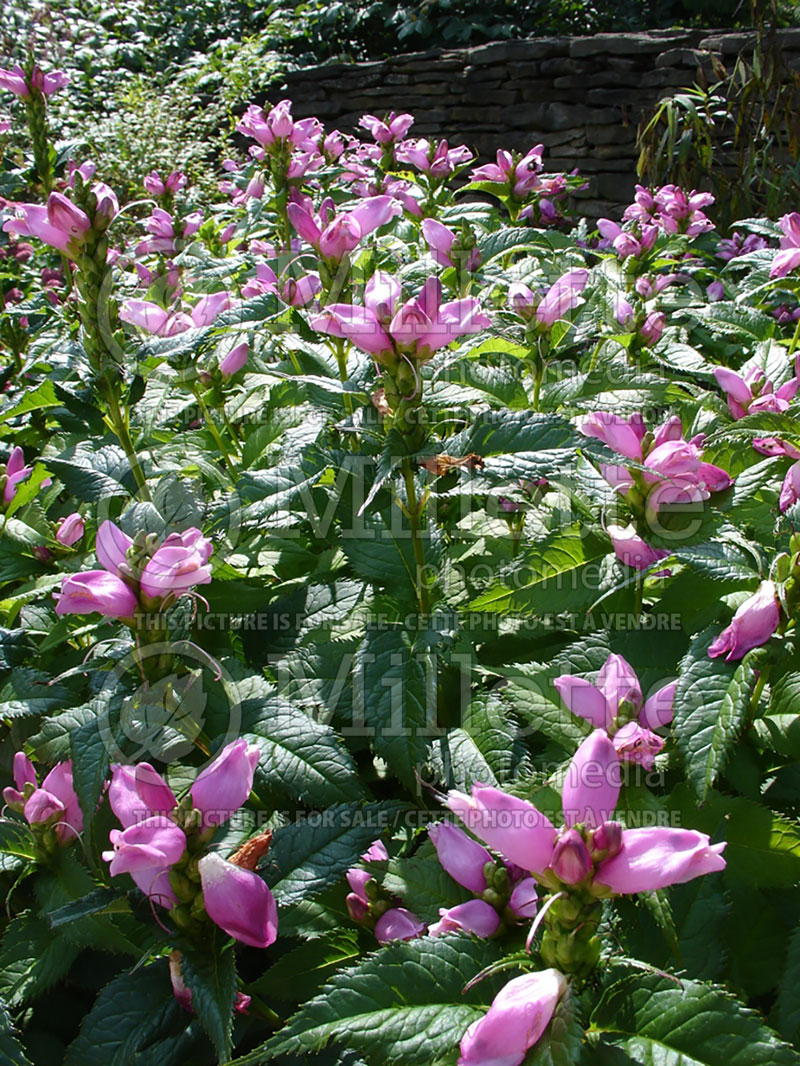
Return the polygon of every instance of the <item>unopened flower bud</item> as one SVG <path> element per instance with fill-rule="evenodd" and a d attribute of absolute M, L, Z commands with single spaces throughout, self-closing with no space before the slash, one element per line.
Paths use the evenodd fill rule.
<path fill-rule="evenodd" d="M 566 831 L 557 842 L 554 849 L 551 864 L 552 869 L 561 881 L 567 884 L 573 885 L 585 879 L 591 871 L 592 867 L 591 857 L 579 832 L 574 828 Z"/>
<path fill-rule="evenodd" d="M 591 842 L 592 850 L 592 859 L 596 862 L 601 858 L 609 858 L 619 853 L 622 847 L 622 827 L 619 822 L 607 821 L 594 831 Z"/>

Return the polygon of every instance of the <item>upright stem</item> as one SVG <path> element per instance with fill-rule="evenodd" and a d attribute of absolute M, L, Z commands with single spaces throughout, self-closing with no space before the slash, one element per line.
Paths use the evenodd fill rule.
<path fill-rule="evenodd" d="M 346 383 L 348 379 L 347 362 L 347 355 L 345 341 L 340 338 L 334 338 L 334 352 L 336 359 L 339 372 L 339 378 L 342 383 Z M 344 392 L 343 396 L 345 408 L 348 415 L 353 415 L 353 397 L 349 394 Z"/>
<path fill-rule="evenodd" d="M 410 458 L 404 458 L 402 468 L 406 492 L 408 513 L 411 529 L 416 568 L 416 585 L 417 597 L 422 614 L 426 615 L 430 613 L 430 596 L 428 588 L 425 582 L 425 556 L 420 524 L 420 506 L 416 491 L 413 469 Z"/>
<path fill-rule="evenodd" d="M 196 384 L 193 389 L 194 394 L 203 413 L 206 424 L 215 440 L 234 483 L 237 481 L 237 472 L 231 461 L 227 448 L 216 426 L 200 391 L 199 387 Z"/>
<path fill-rule="evenodd" d="M 136 450 L 130 435 L 127 419 L 123 413 L 119 403 L 114 385 L 109 379 L 105 377 L 101 379 L 109 411 L 108 416 L 108 422 L 116 435 L 125 453 L 138 488 L 141 500 L 145 502 L 151 502 L 151 498 L 144 473 L 137 455 Z"/>

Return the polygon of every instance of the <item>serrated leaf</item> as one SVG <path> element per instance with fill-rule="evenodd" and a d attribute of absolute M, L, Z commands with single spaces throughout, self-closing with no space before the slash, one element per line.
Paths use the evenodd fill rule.
<path fill-rule="evenodd" d="M 469 1024 L 482 1016 L 485 1006 L 498 984 L 489 978 L 465 993 L 464 985 L 498 956 L 492 944 L 459 935 L 393 944 L 367 957 L 356 967 L 339 974 L 274 1037 L 254 1052 L 236 1060 L 236 1066 L 252 1066 L 281 1054 L 317 1052 L 333 1040 L 360 1053 L 368 1064 L 400 1063 L 404 1066 L 427 1066 L 455 1048 Z"/>
<path fill-rule="evenodd" d="M 777 1017 L 782 1036 L 796 1044 L 800 1038 L 800 925 L 793 933 L 789 941 L 785 967 L 779 986 L 777 1002 Z"/>
<path fill-rule="evenodd" d="M 372 736 L 375 750 L 410 789 L 414 789 L 417 775 L 427 762 L 429 739 L 437 733 L 435 721 L 435 693 L 431 690 L 432 672 L 425 667 L 429 651 L 415 649 L 410 635 L 405 627 L 375 628 L 368 629 L 356 653 L 354 665 L 354 729 L 361 723 L 365 735 Z"/>
<path fill-rule="evenodd" d="M 762 1023 L 758 1016 L 721 988 L 688 980 L 673 981 L 662 975 L 637 973 L 624 977 L 607 988 L 591 1017 L 591 1030 L 616 1035 L 635 1060 L 647 1066 L 795 1066 L 800 1065 L 800 1056 Z"/>
<path fill-rule="evenodd" d="M 109 771 L 111 760 L 106 738 L 96 718 L 79 726 L 70 733 L 70 746 L 72 758 L 73 784 L 82 810 L 85 828 L 91 826 Z"/>
<path fill-rule="evenodd" d="M 352 930 L 342 930 L 306 942 L 284 955 L 269 967 L 262 977 L 248 986 L 251 992 L 289 1002 L 302 1002 L 317 993 L 321 984 L 332 976 L 333 972 L 348 963 L 356 960 L 361 953 L 356 932 Z"/>
<path fill-rule="evenodd" d="M 11 1007 L 17 1007 L 41 995 L 63 977 L 68 971 L 79 952 L 79 948 L 62 937 L 55 937 L 45 920 L 26 914 L 13 919 L 6 929 L 0 949 L 0 997 Z"/>
<path fill-rule="evenodd" d="M 263 800 L 272 797 L 289 798 L 313 805 L 323 805 L 357 798 L 361 792 L 352 757 L 331 728 L 313 719 L 303 711 L 284 700 L 273 698 L 265 702 L 258 722 L 249 724 L 245 738 L 259 747 L 261 754 L 256 775 L 256 788 Z"/>
<path fill-rule="evenodd" d="M 30 1061 L 17 1040 L 14 1027 L 5 1004 L 0 1001 L 0 1061 L 5 1066 L 31 1066 Z"/>
<path fill-rule="evenodd" d="M 715 626 L 703 631 L 694 641 L 680 665 L 678 682 L 674 702 L 675 711 L 673 729 L 677 744 L 684 757 L 687 779 L 702 802 L 722 770 L 745 723 L 758 674 L 748 661 L 729 663 L 720 657 L 710 659 L 707 649 L 718 634 Z"/>
<path fill-rule="evenodd" d="M 584 1028 L 581 1020 L 580 1005 L 573 993 L 569 990 L 560 998 L 548 1028 L 526 1057 L 524 1066 L 579 1066 L 583 1062 Z"/>
<path fill-rule="evenodd" d="M 342 878 L 350 867 L 357 864 L 361 853 L 377 838 L 403 808 L 402 804 L 389 801 L 364 805 L 340 804 L 275 831 L 263 871 L 277 901 L 284 906 L 311 898 Z"/>
<path fill-rule="evenodd" d="M 173 996 L 166 958 L 130 972 L 122 973 L 102 989 L 90 1011 L 84 1016 L 79 1035 L 69 1046 L 63 1066 L 129 1066 L 136 1052 L 147 1047 L 170 1020 L 178 1020 L 181 1010 Z"/>
<path fill-rule="evenodd" d="M 201 948 L 182 944 L 181 957 L 181 970 L 183 978 L 192 995 L 192 1007 L 216 1048 L 219 1062 L 224 1063 L 229 1059 L 232 1050 L 233 1006 L 236 987 L 236 970 L 233 943 L 214 931 L 205 941 Z"/>

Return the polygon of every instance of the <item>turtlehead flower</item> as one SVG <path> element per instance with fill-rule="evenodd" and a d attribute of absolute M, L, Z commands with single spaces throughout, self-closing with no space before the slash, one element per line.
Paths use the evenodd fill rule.
<path fill-rule="evenodd" d="M 256 140 L 258 144 L 268 151 L 272 152 L 287 144 L 305 150 L 314 150 L 322 130 L 318 119 L 312 118 L 296 121 L 291 117 L 291 100 L 282 100 L 265 113 L 263 109 L 254 105 L 249 106 L 241 120 L 236 126 L 237 131 Z"/>
<path fill-rule="evenodd" d="M 44 96 L 49 96 L 69 84 L 70 78 L 68 74 L 60 70 L 53 70 L 45 74 L 38 65 L 34 64 L 30 72 L 26 72 L 20 65 L 15 65 L 9 70 L 0 70 L 0 90 L 10 91 L 16 96 L 22 99 L 27 99 L 36 93 L 40 93 Z"/>
<path fill-rule="evenodd" d="M 393 110 L 383 121 L 376 116 L 367 114 L 361 117 L 358 124 L 369 132 L 378 144 L 385 145 L 396 143 L 404 138 L 414 121 L 413 115 L 406 113 L 396 114 Z"/>
<path fill-rule="evenodd" d="M 234 306 L 236 302 L 227 292 L 218 292 L 200 298 L 195 306 L 187 313 L 174 307 L 169 310 L 164 309 L 154 302 L 142 300 L 128 300 L 120 311 L 120 319 L 158 337 L 170 337 L 191 329 L 204 328 L 212 324 L 218 315 Z"/>
<path fill-rule="evenodd" d="M 246 365 L 248 361 L 250 351 L 248 341 L 243 341 L 228 352 L 219 362 L 219 369 L 222 375 L 223 379 L 228 379 L 234 375 Z"/>
<path fill-rule="evenodd" d="M 721 491 L 732 484 L 729 474 L 717 466 L 702 461 L 701 438 L 684 441 L 680 420 L 673 416 L 649 435 L 640 414 L 626 420 L 609 412 L 597 412 L 586 417 L 579 428 L 584 435 L 597 438 L 618 453 L 646 467 L 644 471 L 606 464 L 600 465 L 603 476 L 622 496 L 627 497 L 634 488 L 643 497 L 647 513 L 654 516 L 663 505 L 674 503 L 698 502 L 708 499 L 712 492 Z"/>
<path fill-rule="evenodd" d="M 154 196 L 162 196 L 176 192 L 184 188 L 187 184 L 188 179 L 184 173 L 178 170 L 171 172 L 166 179 L 162 179 L 158 172 L 153 170 L 144 178 L 143 183 L 145 190 Z"/>
<path fill-rule="evenodd" d="M 720 240 L 716 256 L 722 260 L 727 261 L 768 247 L 768 240 L 757 234 L 750 234 L 744 236 L 736 230 L 730 238 Z"/>
<path fill-rule="evenodd" d="M 453 256 L 454 252 L 454 246 L 459 247 L 458 237 L 454 232 L 437 220 L 429 218 L 422 221 L 422 232 L 431 254 L 436 263 L 446 268 L 456 266 Z M 468 272 L 475 272 L 481 265 L 481 255 L 477 246 L 470 249 L 463 249 L 458 257 L 459 265 L 464 267 Z"/>
<path fill-rule="evenodd" d="M 604 730 L 611 739 L 621 760 L 641 763 L 647 770 L 653 767 L 653 756 L 662 750 L 665 742 L 653 733 L 653 729 L 668 724 L 672 719 L 675 682 L 663 686 L 644 701 L 638 678 L 628 662 L 620 655 L 610 654 L 600 671 L 596 685 L 584 679 L 570 675 L 561 675 L 553 681 L 554 686 L 570 711 L 588 721 L 597 729 Z"/>
<path fill-rule="evenodd" d="M 729 626 L 725 628 L 709 647 L 708 652 L 709 657 L 714 658 L 724 655 L 727 661 L 740 660 L 750 650 L 766 643 L 775 632 L 781 620 L 781 611 L 775 584 L 771 581 L 763 581 L 757 591 L 739 606 Z"/>
<path fill-rule="evenodd" d="M 529 1051 L 540 1039 L 550 1022 L 560 999 L 567 990 L 566 978 L 554 968 L 522 975 L 508 982 L 495 998 L 485 1016 L 470 1025 L 461 1041 L 458 1066 L 520 1066 Z"/>
<path fill-rule="evenodd" d="M 630 257 L 639 258 L 652 248 L 658 235 L 658 226 L 643 224 L 638 227 L 638 237 L 632 230 L 623 230 L 615 221 L 605 218 L 600 218 L 597 224 L 597 228 L 604 240 L 614 251 L 621 260 Z"/>
<path fill-rule="evenodd" d="M 8 506 L 15 497 L 18 485 L 29 477 L 34 467 L 25 466 L 23 449 L 17 445 L 12 451 L 5 465 L 4 473 L 0 478 L 4 477 L 2 491 L 4 505 Z"/>
<path fill-rule="evenodd" d="M 781 490 L 779 500 L 780 511 L 784 513 L 800 500 L 800 462 L 795 462 L 789 469 L 786 474 Z"/>
<path fill-rule="evenodd" d="M 469 932 L 485 940 L 494 935 L 500 927 L 500 918 L 495 908 L 483 900 L 476 899 L 448 908 L 439 908 L 440 920 L 428 927 L 428 936 L 436 937 L 453 932 Z"/>
<path fill-rule="evenodd" d="M 375 231 L 402 212 L 402 206 L 389 196 L 376 196 L 363 201 L 349 212 L 334 215 L 332 203 L 328 201 L 324 203 L 318 216 L 313 213 L 309 198 L 297 196 L 288 206 L 288 216 L 298 234 L 310 244 L 322 258 L 332 262 L 338 262 L 347 254 L 355 249 L 364 237 Z"/>
<path fill-rule="evenodd" d="M 262 878 L 255 872 L 225 860 L 215 852 L 204 856 L 199 860 L 198 865 L 204 905 L 209 918 L 227 934 L 243 943 L 256 948 L 266 948 L 276 940 L 278 927 L 277 906 L 270 890 Z"/>
<path fill-rule="evenodd" d="M 616 556 L 624 564 L 639 570 L 644 570 L 648 569 L 657 562 L 669 556 L 670 552 L 664 549 L 658 549 L 654 548 L 638 535 L 633 525 L 622 527 L 614 524 L 607 526 L 607 531 L 612 541 L 612 545 Z"/>
<path fill-rule="evenodd" d="M 473 154 L 467 146 L 459 146 L 451 149 L 447 141 L 431 142 L 426 139 L 404 141 L 398 145 L 395 153 L 397 161 L 411 165 L 431 179 L 441 182 L 454 173 L 457 169 L 471 161 Z"/>
<path fill-rule="evenodd" d="M 85 528 L 83 519 L 79 513 L 75 512 L 60 521 L 55 534 L 56 541 L 66 547 L 70 547 L 77 543 L 84 535 Z"/>
<path fill-rule="evenodd" d="M 428 278 L 418 296 L 401 303 L 401 287 L 397 280 L 378 270 L 365 287 L 364 307 L 344 304 L 330 304 L 310 320 L 312 328 L 324 333 L 351 340 L 358 348 L 373 356 L 377 362 L 390 365 L 402 355 L 419 362 L 429 361 L 435 351 L 463 335 L 475 333 L 490 325 L 490 319 L 482 312 L 479 302 L 472 297 L 441 304 L 441 282 L 435 277 Z"/>
<path fill-rule="evenodd" d="M 800 386 L 800 357 L 796 360 L 795 375 L 776 390 L 761 368 L 752 367 L 745 371 L 743 375 L 724 367 L 716 367 L 713 373 L 718 383 L 726 392 L 729 411 L 733 418 L 738 420 L 751 413 L 762 411 L 779 413 L 787 411 L 791 401 L 796 395 Z"/>
<path fill-rule="evenodd" d="M 15 205 L 17 216 L 6 221 L 2 227 L 5 232 L 19 236 L 35 237 L 50 246 L 74 258 L 79 254 L 84 242 L 85 236 L 91 227 L 91 222 L 88 216 L 60 192 L 51 192 L 45 207 L 35 204 L 24 203 Z"/>
<path fill-rule="evenodd" d="M 782 278 L 797 268 L 800 263 L 800 214 L 793 212 L 782 216 L 779 220 L 779 225 L 784 234 L 780 242 L 780 249 L 774 257 L 770 272 L 770 278 Z"/>
<path fill-rule="evenodd" d="M 504 186 L 506 193 L 519 200 L 523 200 L 530 193 L 540 188 L 542 182 L 539 176 L 542 169 L 542 157 L 545 146 L 538 144 L 523 156 L 502 149 L 497 151 L 496 162 L 483 165 L 473 170 L 471 174 L 471 182 L 486 182 Z"/>
<path fill-rule="evenodd" d="M 416 916 L 406 909 L 401 907 L 396 907 L 388 910 L 378 919 L 375 925 L 375 935 L 379 944 L 384 944 L 396 940 L 409 940 L 417 938 L 423 935 L 425 931 L 425 925 Z"/>
<path fill-rule="evenodd" d="M 53 829 L 58 845 L 66 845 L 83 830 L 83 817 L 79 802 L 73 786 L 72 761 L 58 763 L 45 777 L 39 787 L 35 769 L 29 758 L 22 751 L 14 755 L 13 768 L 15 787 L 3 789 L 3 801 L 12 809 L 23 815 L 30 826 L 38 830 Z"/>
<path fill-rule="evenodd" d="M 570 887 L 579 883 L 590 895 L 627 894 L 659 889 L 724 869 L 724 844 L 711 845 L 707 834 L 661 827 L 624 830 L 610 819 L 618 799 L 621 784 L 618 754 L 604 729 L 597 729 L 583 741 L 568 768 L 561 796 L 565 826 L 560 832 L 532 803 L 494 788 L 474 785 L 471 796 L 454 790 L 447 794 L 447 804 L 475 835 L 512 862 L 552 887 L 554 882 Z"/>

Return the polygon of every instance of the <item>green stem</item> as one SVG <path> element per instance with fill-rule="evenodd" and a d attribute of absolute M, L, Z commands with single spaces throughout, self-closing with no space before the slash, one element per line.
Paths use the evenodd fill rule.
<path fill-rule="evenodd" d="M 129 431 L 127 419 L 121 409 L 114 385 L 108 378 L 103 378 L 109 411 L 108 422 L 116 435 L 125 453 L 138 488 L 141 501 L 146 502 L 152 502 L 145 476 L 140 463 Z"/>
<path fill-rule="evenodd" d="M 337 363 L 340 381 L 345 384 L 348 380 L 347 361 L 347 353 L 344 340 L 340 338 L 334 339 L 334 353 Z M 343 393 L 345 409 L 348 415 L 353 415 L 353 397 L 348 393 Z"/>
<path fill-rule="evenodd" d="M 800 319 L 799 319 L 793 335 L 789 350 L 789 356 L 791 356 L 794 352 L 800 342 Z"/>
<path fill-rule="evenodd" d="M 219 448 L 224 461 L 234 483 L 237 481 L 237 472 L 231 461 L 228 451 L 224 442 L 203 399 L 199 388 L 196 384 L 193 390 L 204 417 L 206 424 Z"/>
<path fill-rule="evenodd" d="M 410 458 L 404 458 L 402 468 L 407 498 L 407 511 L 411 528 L 412 540 L 416 566 L 416 585 L 417 597 L 421 612 L 425 615 L 430 614 L 430 595 L 425 579 L 425 556 L 420 524 L 420 505 L 417 496 L 413 470 Z"/>

